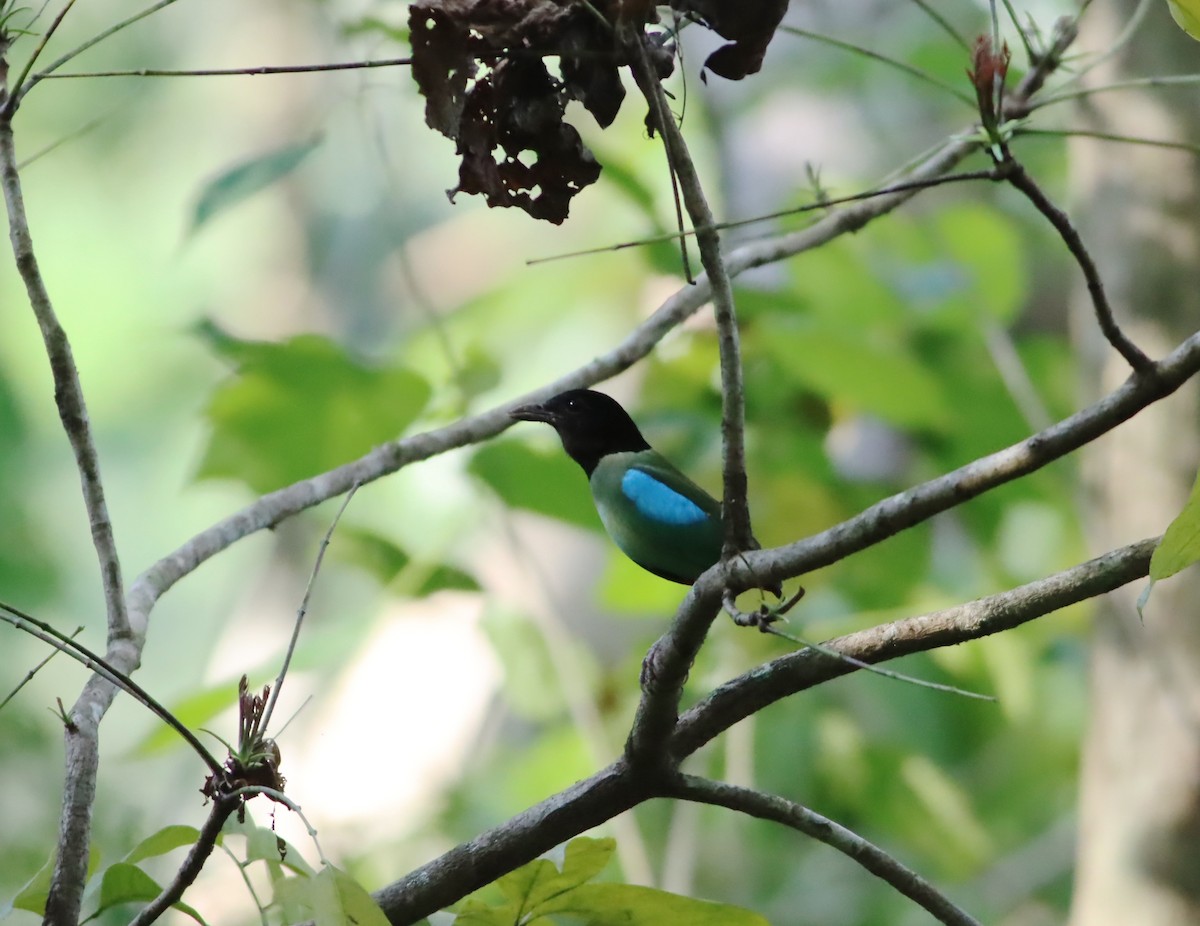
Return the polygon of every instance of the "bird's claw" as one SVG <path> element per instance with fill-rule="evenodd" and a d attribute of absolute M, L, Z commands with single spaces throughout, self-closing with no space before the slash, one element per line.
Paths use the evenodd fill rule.
<path fill-rule="evenodd" d="M 723 607 L 737 626 L 748 627 L 756 627 L 762 632 L 768 632 L 771 625 L 780 620 L 786 620 L 785 616 L 799 601 L 805 595 L 805 589 L 801 586 L 790 598 L 783 600 L 778 604 L 773 606 L 763 601 L 754 611 L 743 611 L 737 607 L 732 592 L 726 590 L 723 596 Z"/>

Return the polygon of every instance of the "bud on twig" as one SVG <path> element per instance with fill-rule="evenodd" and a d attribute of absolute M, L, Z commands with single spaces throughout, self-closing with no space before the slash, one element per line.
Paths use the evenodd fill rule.
<path fill-rule="evenodd" d="M 999 116 L 1003 108 L 1004 87 L 1011 55 L 1006 42 L 999 51 L 994 51 L 990 36 L 982 35 L 976 39 L 972 54 L 972 68 L 965 72 L 975 88 L 982 126 L 995 139 Z"/>

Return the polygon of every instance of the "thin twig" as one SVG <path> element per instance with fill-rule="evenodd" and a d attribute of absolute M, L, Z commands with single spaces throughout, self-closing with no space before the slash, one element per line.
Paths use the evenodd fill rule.
<path fill-rule="evenodd" d="M 19 100 L 23 86 L 36 61 L 74 4 L 77 0 L 67 0 L 44 33 L 9 90 L 9 94 L 0 112 L 0 120 L 10 120 Z"/>
<path fill-rule="evenodd" d="M 67 133 L 29 155 L 17 163 L 17 170 L 21 171 L 38 160 L 64 145 L 79 138 L 95 129 L 108 119 L 116 110 L 112 110 L 108 113 L 91 119 L 78 128 Z"/>
<path fill-rule="evenodd" d="M 824 642 L 824 647 L 872 664 L 966 642 L 1004 631 L 1113 590 L 1148 575 L 1150 558 L 1160 538 L 1151 538 L 1115 550 L 1078 565 L 1011 590 L 932 613 L 894 621 Z M 856 670 L 851 666 L 805 650 L 789 653 L 757 667 L 717 688 L 682 715 L 670 745 L 673 753 L 684 758 L 741 720 L 782 699 Z"/>
<path fill-rule="evenodd" d="M 186 726 L 143 688 L 105 659 L 74 639 L 74 635 L 68 636 L 58 631 L 50 625 L 10 605 L 0 602 L 0 619 L 42 641 L 67 655 L 135 698 L 179 734 L 194 750 L 214 774 L 221 775 L 223 771 L 221 765 Z"/>
<path fill-rule="evenodd" d="M 132 636 L 124 601 L 120 565 L 102 483 L 99 464 L 81 384 L 68 337 L 57 317 L 34 253 L 16 161 L 16 155 L 11 123 L 0 116 L 0 180 L 3 186 L 9 221 L 12 250 L 43 339 L 54 382 L 56 403 L 63 427 L 73 452 L 79 473 L 94 546 L 100 565 L 110 641 Z"/>
<path fill-rule="evenodd" d="M 717 325 L 723 401 L 722 430 L 724 461 L 723 517 L 725 522 L 725 557 L 730 557 L 754 545 L 746 497 L 747 491 L 744 433 L 744 397 L 738 328 L 731 280 L 721 248 L 720 235 L 682 132 L 671 117 L 661 85 L 649 64 L 644 47 L 644 35 L 628 29 L 623 41 L 630 50 L 635 79 L 657 121 L 682 190 L 685 205 L 694 228 L 702 262 L 711 285 L 715 321 Z"/>
<path fill-rule="evenodd" d="M 242 798 L 219 794 L 214 800 L 210 813 L 176 875 L 157 897 L 138 913 L 129 926 L 149 926 L 181 899 L 185 891 L 195 881 L 214 849 L 226 820 L 242 803 Z"/>
<path fill-rule="evenodd" d="M 31 681 L 40 670 L 61 651 L 57 646 L 53 651 L 27 672 L 21 680 L 0 703 L 0 711 L 13 699 L 22 688 Z M 83 631 L 84 627 L 80 625 L 68 636 L 72 640 Z M 0 608 L 7 607 L 0 603 Z"/>
<path fill-rule="evenodd" d="M 1125 359 L 1136 372 L 1152 366 L 1152 360 L 1132 342 L 1119 326 L 1107 298 L 1099 272 L 1090 254 L 1068 216 L 1049 199 L 1021 164 L 1005 150 L 1006 157 L 1000 164 L 1004 180 L 1024 194 L 1053 226 L 1074 258 L 1083 273 L 1100 329 L 1108 341 Z"/>
<path fill-rule="evenodd" d="M 925 0 L 912 0 L 929 18 L 961 46 L 965 50 L 970 51 L 970 45 L 964 36 L 954 28 L 944 16 L 936 10 Z"/>
<path fill-rule="evenodd" d="M 705 638 L 727 586 L 796 577 L 833 564 L 988 491 L 1037 470 L 1109 432 L 1141 410 L 1170 394 L 1200 371 L 1200 331 L 1163 360 L 1131 376 L 1121 387 L 1087 408 L 1018 443 L 876 503 L 855 516 L 818 534 L 773 550 L 749 551 L 722 567 L 714 566 L 694 583 L 665 635 L 654 645 L 643 668 L 644 690 L 630 734 L 630 743 L 663 733 L 664 719 L 679 702 L 688 670 Z M 836 675 L 850 670 L 843 665 L 833 666 Z"/>
<path fill-rule="evenodd" d="M 995 180 L 997 176 L 995 167 L 939 176 L 920 180 L 900 181 L 879 188 L 845 196 L 824 198 L 820 201 L 744 219 L 715 223 L 709 229 L 720 231 L 743 227 L 780 218 L 817 211 L 827 211 L 833 206 L 862 201 L 899 192 L 916 191 L 953 183 L 984 180 Z M 591 248 L 526 260 L 525 265 L 530 266 L 565 259 L 617 251 L 675 240 L 681 237 L 689 237 L 698 233 L 696 228 L 677 232 L 671 232 L 612 245 Z"/>
<path fill-rule="evenodd" d="M 37 75 L 37 79 L 64 79 L 130 77 L 190 77 L 278 75 L 408 66 L 412 64 L 412 59 L 408 57 L 290 66 L 257 66 L 237 68 L 185 69 L 154 69 L 150 68 L 103 71 L 60 73 L 42 72 Z"/>
<path fill-rule="evenodd" d="M 1058 69 L 1066 52 L 1078 36 L 1078 18 L 1061 17 L 1055 22 L 1050 44 L 1039 55 L 1017 85 L 1014 91 L 1004 96 L 1002 114 L 1005 119 L 1014 120 L 1027 116 L 1031 112 L 1032 101 L 1042 88 L 1048 77 Z"/>
<path fill-rule="evenodd" d="M 357 460 L 268 494 L 206 528 L 147 568 L 132 582 L 128 596 L 131 612 L 144 624 L 160 597 L 210 558 L 243 539 L 347 491 L 356 481 L 366 484 L 419 461 L 493 437 L 513 423 L 508 411 L 513 405 L 539 401 L 568 389 L 590 386 L 627 369 L 650 353 L 665 336 L 706 304 L 712 292 L 706 277 L 702 275 L 695 284 L 678 290 L 615 347 L 542 388 L 475 415 L 464 417 L 448 425 L 382 445 Z M 915 182 L 947 173 L 978 147 L 971 141 L 954 137 L 911 172 L 914 184 L 902 190 L 832 210 L 823 219 L 804 229 L 748 243 L 729 252 L 725 265 L 733 276 L 819 247 L 902 206 L 918 192 Z"/>
<path fill-rule="evenodd" d="M 619 761 L 398 879 L 373 895 L 393 924 L 412 924 L 578 834 L 654 795 L 643 769 L 636 773 L 623 761 Z M 1010 628 L 1112 590 L 1146 575 L 1157 538 L 1117 550 L 1084 564 L 1011 591 L 933 614 L 890 623 L 825 643 L 861 660 L 875 662 L 971 640 Z M 804 650 L 755 668 L 716 690 L 684 714 L 668 745 L 676 761 L 687 757 L 734 724 L 791 693 L 850 672 L 855 668 Z M 689 596 L 682 608 L 720 605 Z"/>
<path fill-rule="evenodd" d="M 305 827 L 309 838 L 313 841 L 314 847 L 322 864 L 327 866 L 332 864 L 324 853 L 317 838 L 318 832 L 302 811 L 301 807 L 280 790 L 261 785 L 247 785 L 229 793 L 228 797 L 245 800 L 258 795 L 262 795 L 285 807 L 297 817 Z"/>
<path fill-rule="evenodd" d="M 889 66 L 939 89 L 951 95 L 972 108 L 976 106 L 974 98 L 963 91 L 918 68 L 901 61 L 863 47 L 795 26 L 781 25 L 777 31 L 809 39 L 866 57 Z"/>
<path fill-rule="evenodd" d="M 1135 89 L 1162 87 L 1190 87 L 1200 83 L 1200 74 L 1154 76 L 1125 80 L 1106 84 L 1048 94 L 1032 103 L 1031 110 L 1042 109 L 1058 103 L 1076 100 L 1099 94 Z"/>
<path fill-rule="evenodd" d="M 19 92 L 14 93 L 5 110 L 10 115 L 33 87 L 42 80 L 49 76 L 60 67 L 80 54 L 129 26 L 176 2 L 176 0 L 159 0 L 151 6 L 109 27 L 57 59 L 47 68 L 33 75 L 19 87 Z"/>
<path fill-rule="evenodd" d="M 836 849 L 919 905 L 940 922 L 949 926 L 981 926 L 980 922 L 957 906 L 925 879 L 880 848 L 847 828 L 799 804 L 781 797 L 752 789 L 691 775 L 680 775 L 669 789 L 667 796 L 689 801 L 724 807 L 750 816 L 782 824 Z"/>
<path fill-rule="evenodd" d="M 1037 56 L 1026 30 L 1021 23 L 1017 14 L 1010 0 L 1003 0 L 1006 11 L 1021 40 L 1027 59 L 1031 64 L 1035 61 Z M 994 47 L 999 47 L 998 35 L 994 35 Z"/>
<path fill-rule="evenodd" d="M 765 625 L 763 631 L 806 647 L 833 659 L 844 661 L 856 668 L 893 680 L 916 686 L 972 699 L 993 702 L 997 701 L 996 697 L 960 688 L 952 685 L 934 682 L 879 667 L 828 647 L 785 632 L 773 625 Z"/>
<path fill-rule="evenodd" d="M 290 725 L 308 705 L 312 701 L 314 696 L 310 693 L 279 728 L 272 738 L 278 741 Z M 263 727 L 265 730 L 265 723 Z"/>
<path fill-rule="evenodd" d="M 266 731 L 291 661 L 298 639 L 299 634 L 308 606 L 313 588 L 321 567 L 325 553 L 330 543 L 333 533 L 348 505 L 359 488 L 359 483 L 355 483 L 348 492 L 320 544 L 294 624 L 292 634 L 276 682 L 271 691 L 259 725 L 260 731 Z"/>
<path fill-rule="evenodd" d="M 1140 0 L 1121 34 L 1101 53 L 1075 72 L 1071 77 L 1064 81 L 1064 85 L 1070 84 L 1080 81 L 1087 74 L 1106 61 L 1110 60 L 1133 39 L 1140 28 L 1146 15 L 1152 7 L 1158 5 L 1156 0 Z M 1088 4 L 1086 1 L 1078 12 L 1077 17 L 1081 17 L 1085 11 Z"/>
<path fill-rule="evenodd" d="M 262 902 L 246 870 L 248 863 L 244 864 L 226 844 L 220 842 L 219 846 L 235 865 L 259 913 L 261 926 L 269 926 L 269 922 L 266 907 Z"/>
<path fill-rule="evenodd" d="M 994 320 L 988 320 L 981 323 L 983 341 L 995 367 L 1011 398 L 1027 424 L 1032 430 L 1041 430 L 1050 426 L 1054 420 L 1042 399 L 1017 349 L 1009 332 Z"/>
<path fill-rule="evenodd" d="M 1164 149 L 1181 151 L 1200 156 L 1200 144 L 1159 139 L 1154 139 L 1106 132 L 1076 129 L 1059 130 L 1022 127 L 1015 133 L 1024 137 L 1087 138 L 1124 144 L 1131 144 Z"/>
<path fill-rule="evenodd" d="M 645 98 L 650 110 L 650 122 L 659 126 L 659 135 L 662 140 L 671 187 L 672 200 L 679 243 L 683 276 L 689 285 L 695 282 L 691 266 L 684 225 L 684 204 L 681 197 L 681 183 L 676 165 L 687 156 L 687 152 L 678 152 L 673 149 L 675 138 L 660 127 L 668 124 L 675 125 L 675 120 L 665 94 L 648 62 L 640 31 L 632 41 L 637 42 L 634 53 L 638 69 L 648 75 L 648 80 L 659 89 Z"/>
<path fill-rule="evenodd" d="M 55 387 L 54 394 L 60 418 L 75 458 L 99 566 L 106 611 L 107 635 L 106 656 L 115 669 L 132 671 L 139 663 L 141 648 L 126 608 L 120 566 L 83 393 L 68 337 L 58 320 L 38 266 L 27 219 L 16 158 L 11 118 L 15 105 L 11 96 L 0 113 L 0 183 L 3 187 L 13 254 L 44 342 Z M 56 861 L 46 904 L 45 921 L 52 926 L 77 924 L 87 869 L 96 774 L 98 770 L 98 724 L 117 690 L 108 682 L 93 675 L 74 704 L 65 734 L 66 769 Z"/>

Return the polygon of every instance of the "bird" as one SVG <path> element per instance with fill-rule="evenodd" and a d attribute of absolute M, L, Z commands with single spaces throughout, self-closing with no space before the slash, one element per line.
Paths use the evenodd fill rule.
<path fill-rule="evenodd" d="M 566 453 L 582 468 L 589 481 L 593 500 L 605 530 L 621 551 L 643 569 L 670 581 L 690 586 L 721 558 L 724 540 L 724 525 L 720 503 L 650 446 L 627 411 L 614 398 L 594 390 L 576 389 L 561 393 L 541 403 L 522 405 L 511 410 L 509 415 L 517 420 L 548 423 L 556 430 Z"/>

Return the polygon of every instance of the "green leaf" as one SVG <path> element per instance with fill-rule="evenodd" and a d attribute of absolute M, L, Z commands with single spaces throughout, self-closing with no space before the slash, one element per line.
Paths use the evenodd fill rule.
<path fill-rule="evenodd" d="M 414 562 L 409 554 L 387 537 L 365 528 L 344 528 L 339 530 L 334 548 L 340 558 L 366 569 L 383 585 L 389 585 L 403 576 L 404 590 L 417 598 L 442 590 L 478 591 L 480 586 L 477 580 L 468 573 L 452 565 Z"/>
<path fill-rule="evenodd" d="M 104 871 L 101 882 L 98 906 L 89 918 L 95 918 L 108 909 L 122 904 L 134 902 L 149 902 L 157 898 L 163 890 L 154 880 L 137 866 L 126 862 L 117 862 Z M 206 922 L 195 909 L 182 902 L 176 902 L 172 907 L 186 914 L 203 926 L 207 926 Z"/>
<path fill-rule="evenodd" d="M 588 926 L 658 926 L 665 923 L 685 923 L 689 926 L 770 926 L 766 918 L 755 912 L 730 905 L 711 902 L 641 886 L 609 883 L 582 885 L 572 892 L 544 905 L 540 912 L 546 914 L 554 912 L 569 913 L 580 918 Z"/>
<path fill-rule="evenodd" d="M 195 844 L 199 836 L 199 832 L 195 827 L 184 825 L 170 825 L 143 839 L 123 860 L 127 863 L 135 863 L 148 858 L 162 855 L 182 846 Z"/>
<path fill-rule="evenodd" d="M 388 926 L 388 921 L 383 912 L 363 887 L 346 873 L 332 866 L 326 866 L 310 881 L 313 916 L 317 926 Z"/>
<path fill-rule="evenodd" d="M 43 915 L 54 868 L 55 857 L 53 854 L 50 859 L 35 873 L 0 914 L 6 915 L 13 909 L 20 909 L 29 911 L 38 915 Z"/>
<path fill-rule="evenodd" d="M 243 361 L 238 374 L 217 388 L 206 412 L 213 429 L 197 478 L 229 477 L 241 479 L 257 491 L 266 492 L 328 470 L 368 453 L 376 445 L 392 440 L 412 422 L 428 401 L 431 389 L 423 379 L 401 366 L 370 366 L 355 359 L 330 340 L 314 335 L 303 335 L 281 343 L 227 341 L 213 346 Z"/>
<path fill-rule="evenodd" d="M 564 855 L 561 878 L 563 883 L 575 886 L 590 880 L 600 873 L 608 864 L 615 852 L 616 846 L 615 840 L 611 838 L 600 838 L 578 837 L 567 844 Z"/>
<path fill-rule="evenodd" d="M 207 921 L 201 916 L 197 910 L 188 904 L 182 901 L 176 901 L 171 908 L 181 912 L 190 917 L 202 926 L 208 926 Z"/>
<path fill-rule="evenodd" d="M 1153 554 L 1150 565 L 1150 577 L 1153 582 L 1173 575 L 1200 559 L 1200 472 L 1197 477 L 1184 508 L 1168 527 Z"/>
<path fill-rule="evenodd" d="M 449 564 L 439 564 L 429 568 L 423 579 L 412 593 L 416 597 L 423 597 L 442 590 L 461 591 L 479 591 L 481 587 L 477 579 L 467 572 Z"/>
<path fill-rule="evenodd" d="M 1200 41 L 1200 0 L 1168 0 L 1168 7 L 1173 18 L 1178 26 L 1194 39 Z"/>
<path fill-rule="evenodd" d="M 834 403 L 847 403 L 859 411 L 873 414 L 883 420 L 900 426 L 937 428 L 945 424 L 951 412 L 937 379 L 903 343 L 872 340 L 860 331 L 834 323 L 799 323 L 776 329 L 764 346 L 778 357 L 781 366 L 797 380 Z"/>
<path fill-rule="evenodd" d="M 293 846 L 269 828 L 255 827 L 245 833 L 247 839 L 246 854 L 246 861 L 260 860 L 267 863 L 269 868 L 280 870 L 280 866 L 286 867 L 298 874 L 312 877 L 314 870 Z"/>
<path fill-rule="evenodd" d="M 286 145 L 245 160 L 223 171 L 203 187 L 196 202 L 188 232 L 189 237 L 215 216 L 284 177 L 296 169 L 320 143 L 320 136 L 303 142 Z"/>
<path fill-rule="evenodd" d="M 864 243 L 844 239 L 829 246 L 806 252 L 801 259 L 792 264 L 793 283 L 783 305 L 783 312 L 795 312 L 797 305 L 806 313 L 859 331 L 865 327 L 911 322 L 908 308 L 891 285 L 881 280 L 878 271 L 861 252 L 866 248 Z"/>
<path fill-rule="evenodd" d="M 477 895 L 467 899 L 459 908 L 456 924 L 475 926 L 491 926 L 495 924 L 534 923 L 550 912 L 577 912 L 571 907 L 562 906 L 564 897 L 572 896 L 577 889 L 605 869 L 615 850 L 615 840 L 579 837 L 565 846 L 561 870 L 551 859 L 539 858 L 501 877 L 493 884 L 504 896 L 506 903 L 491 905 Z"/>
<path fill-rule="evenodd" d="M 552 896 L 549 886 L 559 874 L 557 867 L 549 859 L 536 859 L 497 880 L 496 884 L 513 908 L 531 912 L 537 909 L 538 903 Z"/>
<path fill-rule="evenodd" d="M 347 37 L 354 37 L 364 35 L 372 37 L 381 36 L 392 40 L 401 45 L 408 46 L 410 41 L 410 33 L 408 27 L 404 25 L 390 23 L 376 16 L 366 15 L 356 19 L 345 22 L 341 28 L 342 34 Z"/>
<path fill-rule="evenodd" d="M 657 926 L 664 923 L 685 923 L 689 926 L 768 926 L 767 921 L 757 913 L 733 906 L 705 901 L 644 887 L 610 883 L 587 883 L 606 867 L 615 849 L 614 840 L 580 837 L 566 845 L 561 870 L 548 859 L 538 859 L 500 878 L 494 885 L 505 895 L 505 904 L 489 904 L 477 895 L 467 899 L 459 908 L 456 924 L 463 926 L 497 926 L 514 923 L 533 924 L 553 914 L 568 914 L 581 920 L 589 926 Z"/>
<path fill-rule="evenodd" d="M 498 441 L 479 448 L 467 468 L 496 492 L 505 503 L 512 507 L 536 512 L 593 530 L 599 530 L 601 526 L 593 505 L 587 481 L 577 465 L 559 449 L 538 451 L 516 441 Z"/>
<path fill-rule="evenodd" d="M 297 923 L 306 921 L 313 916 L 311 882 L 311 876 L 295 876 L 293 877 L 280 877 L 273 880 L 273 897 L 271 906 L 280 912 L 284 923 Z"/>
<path fill-rule="evenodd" d="M 1020 238 L 1012 222 L 996 209 L 979 204 L 963 204 L 938 213 L 934 224 L 940 235 L 940 244 L 947 255 L 957 261 L 972 275 L 971 295 L 973 299 L 993 317 L 1002 322 L 1009 321 L 1015 317 L 1026 296 L 1027 282 Z"/>
<path fill-rule="evenodd" d="M 13 909 L 21 909 L 43 916 L 56 860 L 56 854 L 52 853 L 51 857 L 26 883 L 7 906 L 0 910 L 0 919 Z M 87 875 L 89 878 L 95 870 L 99 860 L 99 853 L 94 845 L 90 848 Z"/>
<path fill-rule="evenodd" d="M 238 698 L 236 682 L 224 682 L 188 695 L 168 707 L 169 711 L 187 727 L 194 730 L 204 726 L 220 713 L 234 706 Z M 134 754 L 144 756 L 160 753 L 185 744 L 177 731 L 161 723 L 156 723 L 152 730 L 133 750 Z"/>
<path fill-rule="evenodd" d="M 108 867 L 103 874 L 100 889 L 99 905 L 97 913 L 118 904 L 135 901 L 151 901 L 161 893 L 162 889 L 154 880 L 137 866 L 126 862 L 118 862 Z"/>
<path fill-rule="evenodd" d="M 467 899 L 462 904 L 455 917 L 453 926 L 512 926 L 521 911 L 508 904 L 496 906 L 490 906 L 477 899 Z"/>

